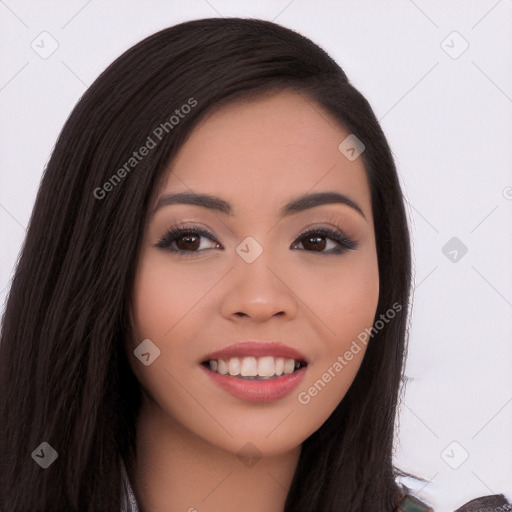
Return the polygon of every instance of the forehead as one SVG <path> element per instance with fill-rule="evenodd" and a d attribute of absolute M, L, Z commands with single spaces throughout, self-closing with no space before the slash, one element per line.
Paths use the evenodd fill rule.
<path fill-rule="evenodd" d="M 235 214 L 249 208 L 279 208 L 287 199 L 307 193 L 327 191 L 337 191 L 350 197 L 369 208 L 370 196 L 362 157 L 350 162 L 339 150 L 338 146 L 350 133 L 309 97 L 294 92 L 282 91 L 262 98 L 230 104 L 219 109 L 199 123 L 178 153 L 171 167 L 163 192 L 176 191 L 191 191 L 214 194 L 225 198 L 234 206 Z"/>

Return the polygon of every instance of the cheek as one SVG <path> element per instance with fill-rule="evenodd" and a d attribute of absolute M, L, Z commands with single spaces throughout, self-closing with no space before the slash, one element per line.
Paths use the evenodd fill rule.
<path fill-rule="evenodd" d="M 374 321 L 379 295 L 379 283 L 378 262 L 375 252 L 355 255 L 349 264 L 340 267 L 336 273 L 326 270 L 325 275 L 317 271 L 317 287 L 314 293 L 309 292 L 308 303 L 313 313 L 310 318 L 316 318 L 319 344 L 315 359 L 309 369 L 308 375 L 300 389 L 297 398 L 307 411 L 318 419 L 326 420 L 346 394 L 358 371 L 365 353 L 367 345 L 371 339 L 369 335 Z M 306 293 L 306 285 L 302 293 Z"/>
<path fill-rule="evenodd" d="M 132 317 L 134 337 L 129 355 L 134 373 L 151 394 L 156 397 L 160 391 L 173 389 L 180 386 L 168 374 L 183 376 L 189 371 L 191 363 L 190 340 L 194 340 L 198 328 L 197 311 L 200 306 L 200 298 L 204 296 L 207 290 L 205 279 L 201 281 L 197 275 L 197 271 L 179 269 L 169 261 L 168 255 L 152 255 L 144 254 L 140 260 L 132 295 Z M 158 357 L 148 366 L 143 365 L 132 352 L 144 339 L 149 339 L 159 350 Z M 165 398 L 166 392 L 161 398 Z"/>
<path fill-rule="evenodd" d="M 183 392 L 180 382 L 184 382 L 196 362 L 191 353 L 191 342 L 196 338 L 202 324 L 197 317 L 201 307 L 201 300 L 212 286 L 208 279 L 193 269 L 194 265 L 188 266 L 175 264 L 167 254 L 156 254 L 146 253 L 140 258 L 132 295 L 132 316 L 134 339 L 130 354 L 131 366 L 139 381 L 145 388 L 148 395 L 169 410 L 177 409 L 186 412 L 191 406 L 189 396 Z M 145 339 L 149 339 L 159 349 L 159 354 L 150 365 L 145 366 L 133 354 L 133 350 Z"/>
<path fill-rule="evenodd" d="M 335 268 L 331 265 L 313 269 L 296 282 L 294 290 L 311 311 L 311 316 L 316 316 L 319 321 L 323 322 L 325 334 L 331 345 L 336 339 L 340 343 L 352 337 L 365 328 L 372 325 L 376 311 L 379 297 L 379 274 L 376 252 L 368 250 L 349 254 L 344 261 Z"/>
<path fill-rule="evenodd" d="M 208 280 L 190 265 L 190 269 L 170 263 L 168 254 L 162 255 L 149 255 L 143 256 L 139 264 L 133 292 L 133 307 L 132 311 L 135 331 L 139 337 L 153 338 L 162 342 L 167 339 L 172 338 L 175 331 L 175 327 L 181 331 L 187 322 L 187 317 L 191 311 L 196 309 L 199 301 L 207 292 L 210 285 Z"/>
<path fill-rule="evenodd" d="M 179 315 L 179 303 L 176 299 L 179 284 L 175 282 L 171 285 L 161 271 L 162 270 L 158 264 L 152 265 L 143 261 L 138 270 L 137 277 L 133 293 L 133 315 L 138 334 L 146 337 L 158 339 L 168 330 L 172 327 Z"/>

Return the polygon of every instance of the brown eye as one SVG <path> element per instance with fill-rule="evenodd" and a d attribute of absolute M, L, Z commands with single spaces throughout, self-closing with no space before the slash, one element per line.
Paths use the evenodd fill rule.
<path fill-rule="evenodd" d="M 179 250 L 195 250 L 199 248 L 200 244 L 200 237 L 192 233 L 184 233 L 174 239 Z"/>
<path fill-rule="evenodd" d="M 305 249 L 310 250 L 322 252 L 325 247 L 327 243 L 324 239 L 326 237 L 320 236 L 309 236 L 304 238 L 302 243 Z"/>
<path fill-rule="evenodd" d="M 201 239 L 205 238 L 210 240 L 213 243 L 214 247 L 206 247 L 206 249 L 218 247 L 220 245 L 212 234 L 207 231 L 201 229 L 181 228 L 173 228 L 166 233 L 155 246 L 176 253 L 188 256 L 192 256 L 196 253 L 203 252 L 204 248 L 200 250 L 201 245 Z"/>
<path fill-rule="evenodd" d="M 354 250 L 357 246 L 357 244 L 348 238 L 344 233 L 326 228 L 319 228 L 306 232 L 293 245 L 295 249 L 299 242 L 307 252 L 317 252 L 321 254 L 341 254 L 348 250 Z M 328 244 L 326 240 L 334 241 L 336 244 L 332 249 L 324 250 Z"/>

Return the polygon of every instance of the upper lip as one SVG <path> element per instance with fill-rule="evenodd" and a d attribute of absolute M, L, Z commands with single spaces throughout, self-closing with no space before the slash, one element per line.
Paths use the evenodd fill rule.
<path fill-rule="evenodd" d="M 235 357 L 245 357 L 249 356 L 258 357 L 269 356 L 278 357 L 282 357 L 286 359 L 294 359 L 302 362 L 309 363 L 309 360 L 301 353 L 295 349 L 278 341 L 267 342 L 261 341 L 246 341 L 233 344 L 212 353 L 203 359 L 203 362 L 216 359 L 222 359 L 226 360 Z"/>

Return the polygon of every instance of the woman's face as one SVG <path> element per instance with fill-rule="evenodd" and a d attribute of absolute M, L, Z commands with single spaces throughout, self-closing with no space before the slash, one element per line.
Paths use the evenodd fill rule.
<path fill-rule="evenodd" d="M 133 294 L 133 325 L 136 338 L 129 350 L 130 363 L 155 411 L 169 422 L 220 448 L 236 454 L 250 442 L 261 455 L 275 455 L 298 446 L 324 423 L 345 395 L 357 372 L 366 348 L 358 336 L 372 326 L 379 296 L 379 276 L 370 195 L 362 158 L 347 158 L 337 147 L 350 134 L 309 98 L 284 90 L 261 99 L 225 106 L 200 123 L 178 153 L 146 225 Z M 199 194 L 217 198 L 212 206 L 176 202 L 167 197 L 175 194 Z M 335 201 L 307 201 L 320 193 L 340 194 L 354 204 Z M 256 342 L 244 352 L 237 346 L 230 353 L 214 355 L 227 347 L 247 341 Z M 174 237 L 166 234 L 177 226 L 190 230 Z M 286 376 L 296 365 L 286 359 L 302 360 L 301 368 Z M 275 342 L 272 348 L 257 343 Z M 283 214 L 286 204 L 296 203 Z M 332 230 L 335 236 L 321 231 Z"/>

